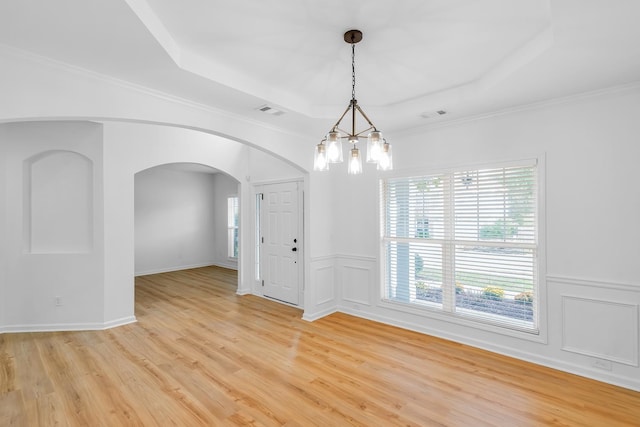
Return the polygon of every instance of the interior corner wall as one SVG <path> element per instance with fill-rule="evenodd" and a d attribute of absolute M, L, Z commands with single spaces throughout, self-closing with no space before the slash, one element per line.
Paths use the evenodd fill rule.
<path fill-rule="evenodd" d="M 547 269 L 540 278 L 542 301 L 542 336 L 537 339 L 526 339 L 523 335 L 502 333 L 490 328 L 473 327 L 428 314 L 418 315 L 391 309 L 380 304 L 380 247 L 378 243 L 379 221 L 371 212 L 377 212 L 379 178 L 387 176 L 366 168 L 362 176 L 341 176 L 340 185 L 334 185 L 332 201 L 335 233 L 333 266 L 341 311 L 450 339 L 604 381 L 640 390 L 639 346 L 640 260 L 640 193 L 637 187 L 637 160 L 640 156 L 639 134 L 640 88 L 585 95 L 493 116 L 439 126 L 393 137 L 395 171 L 386 175 L 403 176 L 434 173 L 447 168 L 490 165 L 501 162 L 537 158 L 542 159 L 544 205 L 540 213 L 547 231 L 540 237 Z"/>
<path fill-rule="evenodd" d="M 2 281 L 3 321 L 5 331 L 22 331 L 99 328 L 103 322 L 103 260 L 102 125 L 88 122 L 25 122 L 1 124 L 0 143 L 3 156 L 2 201 L 1 228 L 3 277 Z"/>

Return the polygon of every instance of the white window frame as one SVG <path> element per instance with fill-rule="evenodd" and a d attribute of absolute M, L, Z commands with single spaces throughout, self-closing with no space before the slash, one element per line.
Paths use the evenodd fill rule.
<path fill-rule="evenodd" d="M 238 260 L 239 242 L 237 241 L 239 233 L 239 199 L 237 195 L 227 196 L 227 257 L 232 260 Z"/>
<path fill-rule="evenodd" d="M 378 296 L 378 306 L 384 308 L 470 327 L 542 343 L 548 343 L 547 328 L 547 299 L 546 276 L 546 220 L 545 189 L 546 185 L 545 166 L 545 156 L 543 155 L 518 161 L 511 161 L 466 165 L 443 169 L 397 171 L 386 175 L 380 182 L 378 221 L 380 225 L 380 250 L 379 261 L 380 292 Z M 446 174 L 453 174 L 457 172 L 510 167 L 536 165 L 537 173 L 536 215 L 537 219 L 537 260 L 535 273 L 536 277 L 536 299 L 537 329 L 522 329 L 515 327 L 506 327 L 500 324 L 494 324 L 483 319 L 470 318 L 430 307 L 429 303 L 421 304 L 408 304 L 391 300 L 386 298 L 385 279 L 387 262 L 386 257 L 384 230 L 384 204 L 383 183 L 386 179 L 405 178 Z"/>

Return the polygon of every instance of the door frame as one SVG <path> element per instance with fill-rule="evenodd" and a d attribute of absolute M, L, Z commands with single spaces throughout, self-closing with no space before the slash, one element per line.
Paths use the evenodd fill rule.
<path fill-rule="evenodd" d="M 252 205 L 252 221 L 253 223 L 251 240 L 252 242 L 252 260 L 253 284 L 252 288 L 253 294 L 287 305 L 298 308 L 304 309 L 305 304 L 305 293 L 306 249 L 307 245 L 306 242 L 305 211 L 305 180 L 301 178 L 293 179 L 274 180 L 258 182 L 253 183 L 251 193 Z M 298 207 L 298 221 L 299 239 L 298 247 L 298 281 L 299 285 L 298 292 L 298 305 L 293 304 L 266 297 L 263 292 L 262 277 L 258 277 L 258 261 L 255 257 L 259 256 L 260 260 L 259 271 L 264 271 L 262 251 L 262 247 L 259 243 L 258 233 L 261 219 L 257 218 L 258 213 L 257 196 L 264 193 L 266 186 L 293 182 L 297 185 Z"/>

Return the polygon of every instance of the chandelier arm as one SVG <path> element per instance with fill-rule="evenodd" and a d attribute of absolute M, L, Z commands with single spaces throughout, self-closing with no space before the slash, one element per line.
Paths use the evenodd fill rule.
<path fill-rule="evenodd" d="M 362 116 L 367 122 L 374 130 L 377 130 L 375 126 L 368 117 L 363 111 L 360 107 L 360 106 L 356 104 L 355 107 L 359 112 Z"/>
<path fill-rule="evenodd" d="M 357 136 L 358 136 L 358 137 L 367 132 L 370 130 L 375 130 L 375 127 L 371 126 L 370 127 L 361 131 L 354 135 Z"/>
<path fill-rule="evenodd" d="M 349 111 L 351 108 L 351 102 L 332 128 L 332 130 L 336 129 L 339 125 L 342 120 Z"/>
<path fill-rule="evenodd" d="M 341 139 L 345 139 L 349 137 L 350 136 L 352 136 L 349 131 L 347 131 L 339 127 L 336 127 L 335 130 L 340 132 L 341 133 L 347 135 L 345 136 L 340 136 Z M 361 136 L 365 133 L 371 130 L 376 130 L 371 126 L 367 128 L 358 132 L 353 135 L 354 136 L 360 137 Z"/>

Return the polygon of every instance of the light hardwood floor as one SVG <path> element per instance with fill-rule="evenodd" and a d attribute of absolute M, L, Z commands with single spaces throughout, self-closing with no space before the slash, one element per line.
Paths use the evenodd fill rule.
<path fill-rule="evenodd" d="M 393 426 L 397 425 L 418 426 L 640 426 L 640 393 L 627 390 L 439 339 L 342 314 L 335 314 L 312 323 L 301 321 L 302 311 L 254 296 L 235 295 L 236 272 L 219 268 L 205 268 L 141 277 L 136 280 L 136 323 L 106 331 L 0 334 L 0 426 L 36 426 L 156 426 L 242 425 L 269 426 Z"/>

